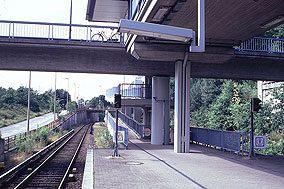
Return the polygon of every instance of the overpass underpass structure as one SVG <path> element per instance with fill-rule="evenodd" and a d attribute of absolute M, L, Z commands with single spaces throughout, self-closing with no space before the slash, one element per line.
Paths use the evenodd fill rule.
<path fill-rule="evenodd" d="M 205 27 L 206 49 L 205 53 L 190 53 L 187 60 L 185 53 L 186 46 L 172 41 L 149 37 L 134 35 L 128 35 L 125 43 L 127 51 L 139 60 L 143 60 L 170 61 L 175 63 L 175 139 L 174 148 L 175 152 L 189 152 L 189 124 L 190 114 L 189 110 L 190 98 L 189 92 L 190 86 L 189 78 L 194 77 L 217 78 L 244 79 L 277 80 L 283 80 L 283 55 L 270 56 L 263 56 L 263 52 L 257 55 L 241 51 L 235 51 L 234 46 L 239 46 L 242 42 L 258 35 L 284 22 L 283 10 L 284 8 L 284 2 L 280 0 L 264 1 L 265 0 L 255 1 L 230 0 L 225 2 L 214 0 L 206 1 L 205 10 Z M 88 6 L 87 17 L 88 21 L 106 21 L 119 22 L 120 19 L 127 19 L 142 22 L 154 23 L 191 29 L 198 32 L 199 22 L 203 16 L 199 11 L 198 5 L 204 4 L 205 0 L 144 0 L 118 1 L 89 0 Z M 156 117 L 156 113 L 161 112 L 163 108 L 159 105 L 156 111 L 153 106 L 152 117 Z M 160 101 L 165 101 L 162 95 L 154 95 L 155 88 L 153 84 L 153 97 L 152 102 L 156 102 L 154 97 L 160 96 Z M 157 125 L 152 125 L 153 128 L 161 126 Z M 107 6 L 112 2 L 112 6 Z"/>
<path fill-rule="evenodd" d="M 179 117 L 181 113 L 188 109 L 189 103 L 188 94 L 184 96 L 184 90 L 190 85 L 184 84 L 190 77 L 242 79 L 253 79 L 283 81 L 284 57 L 281 50 L 277 53 L 268 51 L 261 52 L 252 50 L 251 52 L 246 49 L 234 49 L 245 41 L 283 23 L 282 17 L 284 6 L 284 2 L 280 0 L 273 0 L 268 2 L 263 0 L 255 1 L 230 0 L 225 3 L 215 0 L 206 2 L 205 10 L 206 24 L 206 53 L 190 53 L 187 61 L 188 66 L 186 79 L 182 77 L 182 62 L 186 45 L 170 41 L 148 38 L 142 36 L 128 35 L 116 41 L 104 40 L 100 41 L 84 38 L 73 40 L 73 35 L 69 37 L 51 37 L 15 36 L 16 24 L 45 24 L 41 23 L 18 23 L 6 20 L 5 24 L 9 23 L 7 28 L 9 32 L 0 39 L 0 69 L 9 70 L 61 71 L 70 72 L 143 75 L 148 76 L 155 76 L 153 80 L 157 79 L 157 83 L 161 82 L 163 86 L 166 86 L 166 77 L 175 76 L 176 83 L 175 128 L 176 134 L 175 152 L 188 152 L 189 148 L 182 147 L 181 143 L 186 144 L 189 139 L 188 127 L 180 128 L 182 119 L 184 124 L 189 122 L 189 112 L 186 117 Z M 99 0 L 95 1 L 89 0 L 87 16 L 89 20 L 106 21 L 104 15 L 96 14 L 101 12 L 95 9 L 100 6 L 104 7 L 103 12 L 107 14 L 108 18 L 114 19 L 128 18 L 136 21 L 149 22 L 188 28 L 197 31 L 197 0 L 170 1 L 166 0 L 151 0 L 129 1 L 119 1 L 125 5 L 103 6 L 107 1 Z M 168 100 L 158 91 L 154 96 L 159 102 L 157 111 L 161 112 L 167 106 L 162 102 Z M 46 31 L 54 30 L 56 24 L 52 23 Z M 113 10 L 120 11 L 121 14 L 111 14 Z M 63 27 L 78 27 L 75 25 L 67 25 Z M 152 117 L 156 117 L 154 112 L 152 110 Z M 188 105 L 179 108 L 183 103 Z M 153 127 L 161 128 L 162 127 L 153 125 Z M 117 42 L 122 39 L 122 44 Z M 85 32 L 83 36 L 89 36 Z M 152 103 L 156 101 L 152 97 Z"/>

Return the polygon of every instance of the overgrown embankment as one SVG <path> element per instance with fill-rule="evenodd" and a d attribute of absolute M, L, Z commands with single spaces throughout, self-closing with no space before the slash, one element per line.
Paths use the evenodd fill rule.
<path fill-rule="evenodd" d="M 106 134 L 106 127 L 104 122 L 97 122 L 99 123 L 95 123 L 93 127 L 94 137 L 95 147 L 98 148 L 113 148 L 114 146 L 113 139 L 108 130 L 107 131 L 107 137 Z"/>
<path fill-rule="evenodd" d="M 23 121 L 27 119 L 27 107 L 21 106 L 23 105 L 17 105 L 2 107 L 0 109 L 0 127 L 2 127 L 17 123 Z M 36 112 L 30 111 L 30 118 L 34 118 L 35 117 L 40 116 L 49 112 L 48 110 L 44 110 L 42 111 Z"/>
<path fill-rule="evenodd" d="M 20 140 L 19 138 L 16 142 L 14 147 L 18 148 L 17 149 L 17 150 L 7 156 L 6 161 L 5 163 L 7 168 L 14 166 L 26 159 L 34 153 L 34 152 L 39 150 L 43 148 L 59 138 L 60 137 L 68 131 L 63 131 L 62 133 L 58 132 L 54 132 L 50 130 L 51 129 L 47 127 L 43 127 L 38 129 L 37 128 L 36 132 L 28 136 L 27 136 L 25 140 Z"/>

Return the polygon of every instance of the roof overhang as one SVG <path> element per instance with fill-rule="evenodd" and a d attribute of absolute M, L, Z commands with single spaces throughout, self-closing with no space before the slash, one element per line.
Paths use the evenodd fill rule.
<path fill-rule="evenodd" d="M 88 21 L 107 22 L 113 22 L 117 23 L 121 20 L 119 19 L 125 18 L 126 13 L 128 8 L 128 0 L 88 0 L 88 4 L 86 18 Z"/>

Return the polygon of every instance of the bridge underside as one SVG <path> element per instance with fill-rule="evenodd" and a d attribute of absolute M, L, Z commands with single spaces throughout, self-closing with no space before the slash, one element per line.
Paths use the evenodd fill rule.
<path fill-rule="evenodd" d="M 11 70 L 61 72 L 93 73 L 108 74 L 120 74 L 154 76 L 174 76 L 175 68 L 175 60 L 183 60 L 184 47 L 176 45 L 166 48 L 168 52 L 170 48 L 175 49 L 174 53 L 167 56 L 175 56 L 173 60 L 169 61 L 156 61 L 157 57 L 166 56 L 164 46 L 148 45 L 146 50 L 141 44 L 139 53 L 147 54 L 149 60 L 138 60 L 125 51 L 125 49 L 122 45 L 113 43 L 99 43 L 60 41 L 12 39 L 0 39 L 0 70 Z M 196 78 L 216 78 L 266 80 L 284 81 L 284 54 L 265 54 L 241 52 L 235 51 L 229 47 L 206 46 L 207 52 L 202 54 L 191 53 L 189 57 L 191 64 L 191 77 Z"/>

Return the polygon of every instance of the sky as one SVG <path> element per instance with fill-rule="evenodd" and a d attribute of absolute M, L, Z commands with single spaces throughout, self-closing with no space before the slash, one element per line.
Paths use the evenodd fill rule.
<path fill-rule="evenodd" d="M 62 23 L 70 23 L 70 4 L 71 0 L 0 0 L 0 20 L 27 21 Z M 101 94 L 105 95 L 106 89 L 116 86 L 120 83 L 125 82 L 129 83 L 133 81 L 136 76 L 111 75 L 97 74 L 67 73 L 57 73 L 57 89 L 62 89 L 67 90 L 68 86 L 68 80 L 65 78 L 69 78 L 69 90 L 72 100 L 74 100 L 75 90 L 76 88 L 76 97 L 88 100 Z M 6 88 L 12 87 L 16 89 L 20 86 L 28 86 L 29 78 L 29 72 L 25 71 L 6 71 L 0 70 L 0 86 Z M 43 92 L 50 89 L 54 90 L 55 84 L 55 72 L 32 72 L 32 76 L 31 87 L 39 92 Z M 75 24 L 98 24 L 100 23 L 89 22 L 85 20 L 88 0 L 73 0 L 72 23 Z"/>

